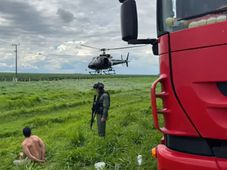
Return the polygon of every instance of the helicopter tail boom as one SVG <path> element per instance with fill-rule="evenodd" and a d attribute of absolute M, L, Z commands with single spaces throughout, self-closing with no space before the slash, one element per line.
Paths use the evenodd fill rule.
<path fill-rule="evenodd" d="M 113 66 L 116 65 L 122 64 L 126 64 L 127 68 L 128 67 L 129 59 L 129 53 L 128 53 L 126 58 L 125 61 L 121 55 L 121 60 L 112 60 L 112 64 Z"/>

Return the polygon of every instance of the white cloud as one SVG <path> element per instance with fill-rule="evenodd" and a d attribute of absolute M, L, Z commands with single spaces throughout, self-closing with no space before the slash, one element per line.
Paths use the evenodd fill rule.
<path fill-rule="evenodd" d="M 19 52 L 19 61 L 20 71 L 45 72 L 85 72 L 88 63 L 92 57 L 99 55 L 99 51 L 91 50 L 80 46 L 79 44 L 83 43 L 101 48 L 104 47 L 108 48 L 128 45 L 121 40 L 120 23 L 120 3 L 117 1 L 95 0 L 76 0 L 72 1 L 66 0 L 50 0 L 46 1 L 42 0 L 2 0 L 0 8 L 0 29 L 1 33 L 0 44 L 0 62 L 10 66 L 14 65 L 14 48 L 11 46 L 12 42 L 20 43 Z M 117 70 L 118 73 L 144 73 L 149 74 L 158 72 L 158 58 L 153 56 L 151 51 L 151 47 L 144 47 L 140 49 L 122 50 L 111 53 L 114 57 L 119 58 L 121 54 L 126 54 L 129 50 L 131 54 L 131 60 L 130 67 Z M 139 37 L 144 38 L 151 38 L 156 37 L 155 14 L 155 0 L 137 0 L 139 19 Z M 1 66 L 0 71 L 12 71 L 11 67 Z"/>
<path fill-rule="evenodd" d="M 72 13 L 64 9 L 59 8 L 57 11 L 57 15 L 59 15 L 59 16 L 63 22 L 68 23 L 73 21 L 75 17 L 74 16 Z"/>

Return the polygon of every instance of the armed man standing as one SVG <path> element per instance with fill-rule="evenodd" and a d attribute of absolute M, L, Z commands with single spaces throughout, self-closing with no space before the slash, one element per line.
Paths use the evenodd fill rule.
<path fill-rule="evenodd" d="M 97 99 L 95 96 L 94 99 L 93 110 L 91 123 L 91 127 L 94 120 L 95 115 L 97 115 L 97 117 L 98 133 L 100 137 L 105 137 L 106 122 L 108 117 L 108 112 L 110 105 L 110 98 L 109 93 L 104 90 L 104 84 L 102 83 L 95 83 L 93 87 L 96 91 L 97 95 Z"/>

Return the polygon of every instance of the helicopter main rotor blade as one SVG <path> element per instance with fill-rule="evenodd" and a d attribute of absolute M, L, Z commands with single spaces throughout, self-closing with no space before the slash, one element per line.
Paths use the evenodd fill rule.
<path fill-rule="evenodd" d="M 120 47 L 116 48 L 99 48 L 86 45 L 82 44 L 79 44 L 82 46 L 88 48 L 94 49 L 105 52 L 106 51 L 118 50 L 125 49 L 135 48 L 147 46 L 145 45 L 131 46 Z"/>
<path fill-rule="evenodd" d="M 101 49 L 94 47 L 82 44 L 79 44 L 82 46 L 88 48 L 99 50 L 101 50 Z"/>

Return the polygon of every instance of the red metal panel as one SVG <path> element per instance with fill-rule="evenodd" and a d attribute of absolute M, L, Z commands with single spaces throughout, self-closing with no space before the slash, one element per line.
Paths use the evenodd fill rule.
<path fill-rule="evenodd" d="M 223 22 L 221 23 L 213 24 L 195 28 L 187 29 L 185 30 L 172 33 L 171 34 L 171 51 L 186 50 L 193 48 L 198 48 L 216 45 L 225 44 L 227 43 L 227 37 L 226 39 L 227 29 L 227 22 Z"/>
<path fill-rule="evenodd" d="M 159 52 L 160 56 L 162 54 L 164 54 L 169 52 L 169 44 L 168 40 L 169 42 L 168 34 L 164 35 L 159 38 Z"/>
<path fill-rule="evenodd" d="M 157 149 L 158 169 L 159 170 L 216 170 L 221 169 L 217 167 L 216 159 L 212 157 L 210 157 L 200 156 L 182 153 L 174 151 L 169 149 L 164 145 L 158 145 Z"/>
<path fill-rule="evenodd" d="M 160 56 L 160 72 L 161 76 L 165 74 L 165 79 L 161 81 L 162 87 L 162 94 L 156 95 L 158 97 L 162 97 L 164 104 L 163 108 L 162 108 L 161 112 L 163 112 L 164 120 L 164 127 L 160 130 L 166 134 L 176 135 L 191 136 L 198 136 L 197 132 L 196 131 L 189 120 L 184 112 L 181 108 L 174 94 L 171 83 L 170 67 L 169 58 L 169 53 Z M 162 44 L 168 44 L 168 37 L 166 38 L 160 39 L 160 46 L 162 46 Z M 152 101 L 153 107 L 152 106 L 153 112 L 157 112 L 156 107 L 155 105 L 154 107 L 155 101 L 154 103 L 155 98 L 154 97 Z M 155 126 L 159 128 L 157 122 L 157 118 L 158 117 L 154 116 L 156 121 L 155 122 Z M 153 89 L 153 93 L 155 93 L 155 89 Z M 163 94 L 169 94 L 167 95 L 161 95 Z M 159 114 L 157 113 L 152 113 L 155 114 Z"/>
<path fill-rule="evenodd" d="M 170 34 L 171 40 L 171 56 L 169 56 L 169 46 L 168 35 L 165 35 L 159 39 L 160 63 L 160 79 L 155 83 L 160 82 L 162 85 L 162 92 L 157 95 L 155 89 L 156 85 L 153 86 L 152 93 L 153 91 L 152 98 L 160 98 L 164 100 L 164 105 L 161 111 L 164 117 L 164 128 L 160 129 L 165 134 L 188 136 L 199 136 L 196 131 L 196 130 L 205 138 L 227 140 L 227 98 L 220 91 L 217 86 L 217 82 L 227 82 L 227 39 L 224 34 L 227 33 L 227 22 L 215 24 L 181 31 Z M 158 170 L 171 170 L 176 169 L 193 170 L 197 169 L 202 170 L 214 170 L 218 169 L 227 170 L 227 163 L 226 159 L 222 159 L 188 154 L 177 152 L 167 148 L 165 145 L 158 145 Z M 158 109 L 153 109 L 155 114 L 159 113 Z M 156 116 L 156 126 L 159 128 L 159 124 Z M 154 101 L 152 105 L 156 104 Z"/>
<path fill-rule="evenodd" d="M 219 159 L 221 158 L 217 159 L 218 165 L 219 166 L 221 170 L 227 170 L 227 160 L 225 159 Z"/>
<path fill-rule="evenodd" d="M 159 94 L 155 94 L 156 83 L 153 87 L 152 92 L 152 98 L 158 97 L 163 99 L 164 105 L 161 111 L 164 116 L 164 128 L 159 129 L 165 134 L 188 136 L 198 136 L 196 130 L 205 138 L 227 140 L 227 98 L 220 91 L 217 86 L 217 82 L 227 82 L 227 23 L 227 22 L 213 24 L 175 32 L 170 34 L 170 45 L 169 42 L 168 35 L 163 35 L 159 40 L 160 64 L 160 76 L 162 79 L 157 80 L 162 84 L 162 92 Z M 227 160 L 218 158 L 201 156 L 177 152 L 167 148 L 165 145 L 158 145 L 158 170 L 173 170 L 177 169 L 192 170 L 214 170 L 218 169 L 227 170 Z M 158 113 L 158 109 L 153 109 L 154 113 Z M 159 124 L 157 120 L 156 123 L 157 128 L 159 128 Z M 171 56 L 169 56 L 169 48 L 171 51 Z M 163 74 L 166 78 L 163 79 Z M 154 101 L 153 106 L 156 104 Z"/>
<path fill-rule="evenodd" d="M 192 120 L 202 136 L 206 138 L 220 139 L 227 140 L 227 98 L 219 90 L 217 86 L 217 82 L 227 82 L 227 44 L 222 46 L 218 46 L 206 48 L 202 48 L 193 50 L 189 50 L 177 52 L 173 52 L 172 57 L 173 79 L 177 94 L 183 106 L 191 119 Z"/>

